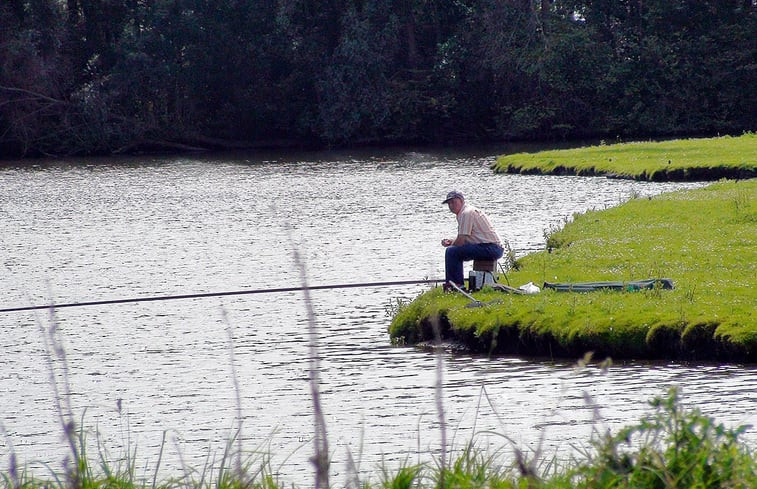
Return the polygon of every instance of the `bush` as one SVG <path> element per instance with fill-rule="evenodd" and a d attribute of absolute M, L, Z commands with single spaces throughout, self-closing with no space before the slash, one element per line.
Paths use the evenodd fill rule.
<path fill-rule="evenodd" d="M 671 389 L 667 397 L 654 399 L 650 404 L 657 409 L 655 415 L 623 430 L 613 436 L 609 434 L 595 444 L 596 452 L 587 463 L 573 470 L 571 476 L 574 487 L 602 488 L 757 488 L 757 472 L 754 459 L 747 448 L 738 444 L 738 437 L 746 430 L 746 426 L 729 429 L 696 411 L 685 412 L 680 404 L 677 390 Z"/>

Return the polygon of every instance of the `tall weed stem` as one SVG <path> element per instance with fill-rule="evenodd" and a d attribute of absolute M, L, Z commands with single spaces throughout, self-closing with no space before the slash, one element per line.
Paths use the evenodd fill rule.
<path fill-rule="evenodd" d="M 330 466 L 326 423 L 321 404 L 319 385 L 320 360 L 319 355 L 318 334 L 315 319 L 315 315 L 310 294 L 305 266 L 298 251 L 295 250 L 294 255 L 295 264 L 299 271 L 306 309 L 310 342 L 309 374 L 311 391 L 311 396 L 313 403 L 315 423 L 314 444 L 314 455 L 312 461 L 315 466 L 316 472 L 315 489 L 325 489 L 329 487 L 329 466 Z"/>

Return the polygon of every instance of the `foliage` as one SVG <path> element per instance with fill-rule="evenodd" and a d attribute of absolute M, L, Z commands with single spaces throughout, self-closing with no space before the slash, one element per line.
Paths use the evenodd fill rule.
<path fill-rule="evenodd" d="M 588 293 L 557 292 L 546 289 L 534 296 L 507 294 L 489 289 L 474 294 L 486 307 L 467 309 L 469 300 L 457 294 L 443 294 L 435 290 L 422 295 L 390 324 L 390 335 L 423 341 L 431 338 L 422 327 L 425 318 L 439 317 L 442 307 L 449 334 L 482 352 L 503 352 L 576 357 L 590 351 L 618 358 L 676 358 L 756 361 L 757 357 L 757 325 L 753 311 L 757 298 L 757 200 L 757 179 L 734 181 L 722 181 L 705 188 L 664 194 L 653 198 L 636 198 L 614 208 L 577 215 L 561 229 L 547 234 L 548 249 L 519 258 L 519 269 L 508 272 L 509 281 L 515 286 L 526 283 L 619 281 L 623 282 L 652 278 L 671 278 L 675 290 L 650 289 L 633 292 L 604 291 Z M 632 161 L 643 167 L 646 155 L 677 154 L 678 165 L 711 164 L 710 157 L 719 158 L 722 150 L 724 164 L 741 164 L 745 141 L 753 147 L 754 135 L 736 139 L 680 141 L 668 147 L 654 144 L 627 145 L 613 150 L 634 171 Z M 607 154 L 600 147 L 570 153 L 570 158 L 599 166 Z"/>
<path fill-rule="evenodd" d="M 746 426 L 729 429 L 694 410 L 686 412 L 682 407 L 676 390 L 672 389 L 666 398 L 658 397 L 650 403 L 657 410 L 654 416 L 595 441 L 595 450 L 588 461 L 571 470 L 572 485 L 576 488 L 676 488 L 680 487 L 723 488 L 757 488 L 757 469 L 754 465 L 754 459 L 748 450 L 738 444 L 738 437 L 746 430 Z"/>
<path fill-rule="evenodd" d="M 431 464 L 403 465 L 396 469 L 382 467 L 378 486 L 368 479 L 354 481 L 350 487 L 407 489 L 412 488 L 472 488 L 509 489 L 528 488 L 561 489 L 603 488 L 666 489 L 685 487 L 755 489 L 757 479 L 757 467 L 754 455 L 739 438 L 749 428 L 745 426 L 730 429 L 695 410 L 685 410 L 676 390 L 672 389 L 666 397 L 655 398 L 650 404 L 655 410 L 654 414 L 613 434 L 593 435 L 588 449 L 581 458 L 557 467 L 553 462 L 538 470 L 524 461 L 508 466 L 499 465 L 496 456 L 488 455 L 469 443 L 447 466 Z M 111 466 L 113 461 L 102 454 L 99 461 L 92 460 L 83 452 L 76 474 L 52 474 L 50 479 L 41 478 L 14 466 L 1 474 L 0 489 L 37 488 L 72 489 L 171 489 L 181 487 L 191 489 L 274 489 L 286 486 L 271 474 L 267 455 L 261 459 L 258 454 L 234 471 L 225 465 L 238 455 L 228 451 L 219 468 L 205 467 L 200 470 L 189 470 L 183 477 L 161 481 L 147 481 L 135 476 L 132 454 L 128 455 L 126 469 Z"/>
<path fill-rule="evenodd" d="M 542 139 L 731 133 L 754 130 L 757 95 L 744 87 L 755 86 L 755 2 L 739 0 L 613 2 L 580 0 L 387 1 L 239 0 L 158 0 L 153 2 L 100 0 L 15 0 L 0 3 L 0 156 L 100 153 L 138 149 L 152 142 L 230 145 L 235 141 L 275 146 L 286 141 L 320 145 L 519 139 Z"/>

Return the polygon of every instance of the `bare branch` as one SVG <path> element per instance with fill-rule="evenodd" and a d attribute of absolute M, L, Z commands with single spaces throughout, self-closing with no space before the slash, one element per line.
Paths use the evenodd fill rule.
<path fill-rule="evenodd" d="M 46 100 L 47 101 L 56 104 L 67 105 L 71 105 L 71 103 L 67 101 L 58 99 L 45 95 L 41 93 L 21 88 L 4 86 L 0 85 L 0 90 L 5 90 L 5 91 L 21 93 L 32 96 L 36 99 Z"/>

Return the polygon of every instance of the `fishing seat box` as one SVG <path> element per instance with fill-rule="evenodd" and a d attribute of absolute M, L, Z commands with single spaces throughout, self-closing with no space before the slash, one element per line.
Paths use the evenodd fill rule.
<path fill-rule="evenodd" d="M 480 290 L 484 285 L 492 285 L 496 282 L 494 275 L 497 269 L 497 260 L 473 260 L 473 268 L 469 275 L 468 288 L 472 291 Z"/>

